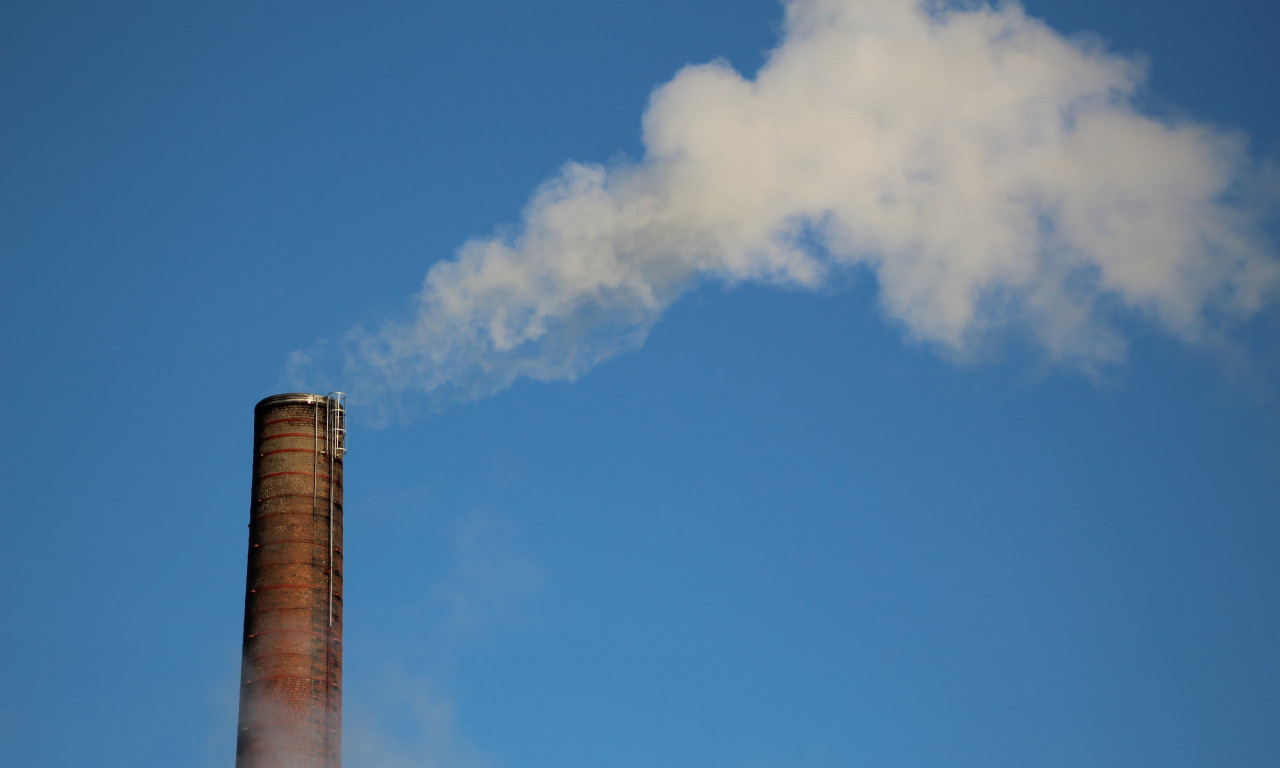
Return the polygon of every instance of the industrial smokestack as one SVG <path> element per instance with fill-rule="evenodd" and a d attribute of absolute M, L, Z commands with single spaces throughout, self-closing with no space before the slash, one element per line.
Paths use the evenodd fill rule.
<path fill-rule="evenodd" d="M 255 407 L 252 488 L 236 768 L 341 768 L 342 554 L 343 455 L 345 451 L 345 396 L 292 393 L 267 397 Z"/>

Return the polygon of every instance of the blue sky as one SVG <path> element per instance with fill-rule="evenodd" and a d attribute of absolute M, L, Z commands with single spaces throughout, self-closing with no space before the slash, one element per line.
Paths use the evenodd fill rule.
<path fill-rule="evenodd" d="M 1068 299 L 1096 298 L 1078 324 L 1038 308 L 1042 283 L 984 282 L 1009 304 L 981 304 L 971 322 L 894 269 L 935 248 L 894 250 L 894 230 L 855 206 L 843 215 L 877 246 L 847 258 L 816 219 L 791 241 L 828 271 L 819 282 L 728 260 L 685 272 L 658 307 L 582 302 L 608 321 L 578 335 L 550 333 L 506 356 L 487 335 L 459 359 L 428 351 L 387 373 L 356 354 L 356 371 L 332 363 L 333 341 L 440 319 L 410 304 L 429 269 L 470 241 L 517 244 L 532 194 L 571 160 L 604 168 L 611 201 L 630 178 L 679 194 L 641 130 L 651 95 L 689 64 L 728 63 L 665 93 L 753 78 L 784 34 L 782 6 L 770 0 L 660 0 L 624 5 L 555 0 L 533 5 L 497 1 L 467 5 L 308 3 L 34 3 L 0 8 L 0 229 L 7 501 L 3 508 L 0 748 L 7 766 L 224 766 L 233 763 L 253 403 L 302 379 L 354 390 L 347 470 L 346 762 L 351 768 L 605 766 L 1273 766 L 1280 758 L 1280 396 L 1275 293 L 1242 310 L 1221 297 L 1242 288 L 1209 267 L 1187 283 L 1125 282 L 1123 250 L 1110 290 L 1069 282 Z M 1179 125 L 1234 145 L 1222 158 L 1196 138 L 1122 178 L 1161 180 L 1190 156 L 1237 180 L 1227 210 L 1186 188 L 1124 187 L 1174 224 L 1226 221 L 1257 249 L 1234 252 L 1237 265 L 1274 266 L 1280 122 L 1275 10 L 1263 2 L 1125 2 L 1026 2 L 1026 11 L 1083 48 L 1146 61 L 1146 84 L 1102 109 L 1165 137 Z M 677 145 L 714 100 L 691 98 L 646 121 Z M 1034 178 L 1067 207 L 1094 201 L 1063 172 Z M 599 365 L 539 365 L 565 342 Z M 1055 233 L 1078 233 L 1054 208 L 1037 212 Z M 1159 141 L 1125 145 L 1113 163 L 1140 156 Z M 911 94 L 918 81 L 902 74 L 887 92 Z M 486 292 L 473 289 L 465 316 L 474 322 Z M 953 131 L 939 122 L 930 145 L 945 147 Z M 433 389 L 422 382 L 438 369 L 454 377 Z M 952 232 L 928 217 L 911 231 Z M 468 378 L 483 369 L 539 374 Z M 1115 265 L 1098 245 L 1097 275 Z"/>

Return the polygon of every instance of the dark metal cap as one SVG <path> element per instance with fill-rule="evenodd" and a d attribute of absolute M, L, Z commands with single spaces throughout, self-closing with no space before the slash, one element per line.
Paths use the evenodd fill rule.
<path fill-rule="evenodd" d="M 266 397 L 255 406 L 255 411 L 270 407 L 288 404 L 309 404 L 324 403 L 329 399 L 326 395 L 305 393 L 285 393 Z"/>

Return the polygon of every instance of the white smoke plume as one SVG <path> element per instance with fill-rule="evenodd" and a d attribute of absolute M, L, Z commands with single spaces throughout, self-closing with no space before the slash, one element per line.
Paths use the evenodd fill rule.
<path fill-rule="evenodd" d="M 430 268 L 409 317 L 350 332 L 338 343 L 293 355 L 295 375 L 316 369 L 316 354 L 340 353 L 343 378 L 366 403 L 424 394 L 429 402 L 489 395 L 520 379 L 570 380 L 608 357 L 638 346 L 671 302 L 703 281 L 820 287 L 841 271 L 867 270 L 878 282 L 883 311 L 911 338 L 963 359 L 1001 333 L 1030 339 L 1055 363 L 1090 369 L 1124 358 L 1126 344 L 1119 325 L 1138 319 L 1185 341 L 1204 342 L 1260 310 L 1275 294 L 1280 270 L 1257 216 L 1237 201 L 1252 172 L 1242 138 L 1195 122 L 1147 117 L 1134 104 L 1145 75 L 1142 64 L 1057 33 L 1012 2 L 992 6 L 908 0 L 788 0 L 782 40 L 753 79 L 720 62 L 689 66 L 653 94 L 643 121 L 644 158 L 610 168 L 571 162 L 535 192 L 512 234 L 475 239 Z"/>

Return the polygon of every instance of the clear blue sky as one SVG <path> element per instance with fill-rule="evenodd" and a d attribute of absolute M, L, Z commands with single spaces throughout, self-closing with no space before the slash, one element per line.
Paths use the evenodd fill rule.
<path fill-rule="evenodd" d="M 817 289 L 703 281 L 660 316 L 644 343 L 567 382 L 528 381 L 432 416 L 352 428 L 346 490 L 346 761 L 349 768 L 1057 767 L 1263 768 L 1280 764 L 1280 316 L 1274 300 L 1224 327 L 1224 339 L 1190 343 L 1161 323 L 1124 313 L 1116 323 L 1129 352 L 1092 373 L 1050 359 L 1011 332 L 973 359 L 931 343 L 887 306 L 876 273 L 853 267 Z M 531 193 L 568 160 L 623 166 L 644 156 L 640 123 L 651 93 L 686 65 L 722 59 L 750 78 L 780 38 L 783 8 L 771 0 L 649 0 L 643 3 L 49 2 L 0 6 L 0 390 L 5 400 L 0 556 L 0 762 L 15 767 L 209 768 L 233 764 L 254 402 L 289 387 L 287 357 L 320 339 L 401 316 L 428 269 L 467 242 L 518 222 Z M 1280 162 L 1278 10 L 1262 1 L 1027 0 L 1026 11 L 1066 35 L 1147 60 L 1149 76 L 1135 103 L 1166 124 L 1189 119 L 1247 139 L 1246 164 L 1255 171 Z M 1258 173 L 1247 206 L 1275 191 L 1275 171 Z M 1278 239 L 1274 205 L 1257 220 L 1272 244 Z"/>

